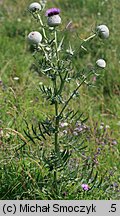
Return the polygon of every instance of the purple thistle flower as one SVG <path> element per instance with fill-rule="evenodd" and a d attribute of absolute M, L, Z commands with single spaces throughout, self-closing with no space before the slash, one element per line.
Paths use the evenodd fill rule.
<path fill-rule="evenodd" d="M 81 187 L 82 187 L 84 191 L 88 191 L 89 190 L 89 186 L 86 184 L 82 184 Z"/>
<path fill-rule="evenodd" d="M 58 15 L 60 13 L 60 9 L 58 8 L 51 8 L 47 10 L 45 15 L 49 17 L 54 15 Z"/>

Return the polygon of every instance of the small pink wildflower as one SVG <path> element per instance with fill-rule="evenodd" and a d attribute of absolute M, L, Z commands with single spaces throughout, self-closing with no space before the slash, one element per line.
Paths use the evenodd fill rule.
<path fill-rule="evenodd" d="M 89 190 L 89 186 L 86 184 L 82 184 L 81 187 L 82 187 L 84 191 L 88 191 Z"/>

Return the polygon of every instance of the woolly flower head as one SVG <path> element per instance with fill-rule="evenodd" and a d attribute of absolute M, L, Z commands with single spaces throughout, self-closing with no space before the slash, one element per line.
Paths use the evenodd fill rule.
<path fill-rule="evenodd" d="M 32 44 L 36 44 L 37 46 L 40 42 L 41 44 L 42 39 L 42 35 L 38 32 L 36 31 L 32 31 L 34 32 L 30 32 L 27 38 L 28 38 L 28 41 Z"/>
<path fill-rule="evenodd" d="M 97 66 L 104 69 L 106 67 L 106 63 L 105 60 L 101 59 L 98 59 L 96 62 Z"/>
<path fill-rule="evenodd" d="M 107 26 L 105 25 L 100 25 L 98 26 L 97 26 L 96 30 L 98 34 L 99 37 L 103 39 L 107 39 L 109 36 L 109 30 Z"/>
<path fill-rule="evenodd" d="M 51 8 L 47 10 L 45 15 L 48 17 L 47 22 L 50 27 L 54 27 L 60 25 L 61 23 L 61 17 L 59 16 L 60 10 L 59 8 Z"/>

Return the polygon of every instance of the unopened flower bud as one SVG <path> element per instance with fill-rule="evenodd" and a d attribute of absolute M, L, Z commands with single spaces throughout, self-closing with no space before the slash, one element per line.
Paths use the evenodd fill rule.
<path fill-rule="evenodd" d="M 31 32 L 30 32 L 28 36 L 28 41 L 32 44 L 39 44 L 42 40 L 42 36 L 39 32 L 35 31 Z"/>
<path fill-rule="evenodd" d="M 35 2 L 33 4 L 32 2 L 29 6 L 29 10 L 32 12 L 40 11 L 41 9 L 41 5 L 39 3 Z"/>
<path fill-rule="evenodd" d="M 97 29 L 98 36 L 103 39 L 107 39 L 109 36 L 109 30 L 107 26 L 105 25 L 99 25 L 98 27 L 97 25 L 96 31 Z"/>
<path fill-rule="evenodd" d="M 106 67 L 106 63 L 105 60 L 101 59 L 98 59 L 96 62 L 97 66 L 101 68 L 105 68 Z"/>

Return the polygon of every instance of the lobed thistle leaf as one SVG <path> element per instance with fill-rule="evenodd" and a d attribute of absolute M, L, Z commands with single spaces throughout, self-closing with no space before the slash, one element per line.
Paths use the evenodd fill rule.
<path fill-rule="evenodd" d="M 41 123 L 38 124 L 38 125 L 40 133 L 39 136 L 42 136 L 43 139 L 46 140 L 46 136 L 45 138 L 44 133 L 41 128 Z"/>
<path fill-rule="evenodd" d="M 32 124 L 32 128 L 33 134 L 36 136 L 33 138 L 36 138 L 41 141 L 41 139 L 37 133 L 36 130 Z"/>
<path fill-rule="evenodd" d="M 24 130 L 23 130 L 26 136 L 35 144 L 35 142 L 33 138 L 30 134 L 28 131 L 28 133 Z"/>
<path fill-rule="evenodd" d="M 65 37 L 63 35 L 63 38 L 61 40 L 57 49 L 57 52 L 61 51 L 63 43 Z"/>

